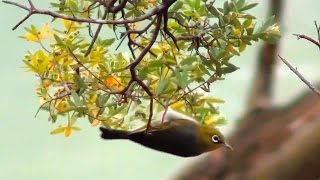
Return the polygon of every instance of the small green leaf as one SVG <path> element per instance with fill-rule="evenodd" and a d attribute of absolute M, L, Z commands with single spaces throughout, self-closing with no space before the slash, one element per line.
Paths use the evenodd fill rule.
<path fill-rule="evenodd" d="M 211 74 L 208 70 L 203 64 L 200 64 L 198 65 L 201 71 L 206 74 L 210 76 Z"/>
<path fill-rule="evenodd" d="M 226 117 L 219 117 L 216 123 L 218 125 L 223 125 L 227 124 L 228 121 L 224 118 Z"/>
<path fill-rule="evenodd" d="M 106 118 L 108 119 L 118 114 L 126 108 L 127 108 L 127 104 L 123 104 L 122 106 L 118 107 L 115 109 L 111 111 L 110 112 L 108 115 L 110 117 Z"/>
<path fill-rule="evenodd" d="M 64 45 L 64 43 L 58 35 L 54 34 L 54 38 L 57 43 L 57 45 Z"/>
<path fill-rule="evenodd" d="M 243 23 L 243 28 L 247 28 L 252 24 L 252 20 L 253 19 L 250 18 L 246 19 Z"/>
<path fill-rule="evenodd" d="M 82 129 L 76 126 L 71 126 L 70 128 L 75 131 L 80 131 Z"/>
<path fill-rule="evenodd" d="M 169 83 L 169 80 L 165 79 L 161 79 L 159 82 L 156 92 L 156 94 L 157 96 L 162 94 L 167 87 Z"/>
<path fill-rule="evenodd" d="M 55 129 L 50 132 L 51 135 L 62 133 L 63 133 L 66 128 L 67 127 L 59 127 Z"/>
<path fill-rule="evenodd" d="M 102 41 L 100 45 L 104 47 L 107 47 L 113 44 L 115 40 L 115 38 L 110 38 L 112 39 L 106 39 Z"/>
<path fill-rule="evenodd" d="M 181 1 L 177 1 L 170 9 L 171 12 L 176 12 L 182 8 L 183 4 L 183 2 Z"/>
<path fill-rule="evenodd" d="M 259 4 L 257 3 L 251 3 L 253 4 L 249 4 L 245 6 L 238 10 L 241 11 L 245 11 L 253 8 Z"/>
<path fill-rule="evenodd" d="M 78 94 L 74 92 L 72 92 L 71 95 L 72 98 L 74 103 L 76 106 L 77 107 L 82 107 L 83 106 L 83 102 L 80 98 Z"/>
<path fill-rule="evenodd" d="M 245 3 L 245 0 L 238 0 L 236 3 L 236 5 L 237 9 L 241 9 Z"/>
<path fill-rule="evenodd" d="M 88 87 L 86 83 L 85 85 L 84 79 L 81 78 L 79 74 L 75 73 L 74 76 L 75 83 L 77 86 L 77 92 L 78 94 L 82 94 L 86 89 Z"/>
<path fill-rule="evenodd" d="M 225 16 L 226 15 L 230 12 L 231 9 L 228 1 L 225 1 L 223 8 L 223 12 Z"/>
<path fill-rule="evenodd" d="M 239 69 L 240 68 L 230 63 L 226 63 L 226 65 L 225 63 L 226 67 L 221 68 L 222 73 L 225 74 L 231 73 Z"/>
<path fill-rule="evenodd" d="M 255 32 L 255 33 L 259 33 L 263 32 L 269 27 L 273 24 L 274 24 L 274 22 L 275 16 L 272 16 L 269 18 L 258 28 L 257 29 Z"/>
<path fill-rule="evenodd" d="M 98 107 L 102 107 L 105 106 L 110 96 L 110 94 L 99 94 L 97 99 L 96 102 Z"/>
<path fill-rule="evenodd" d="M 188 74 L 186 69 L 187 68 L 184 68 L 181 73 L 179 69 L 176 69 L 175 71 L 175 75 L 177 82 L 178 86 L 183 89 L 187 87 L 188 83 Z"/>
<path fill-rule="evenodd" d="M 52 121 L 50 122 L 55 123 L 57 120 L 58 116 L 55 114 L 50 114 L 50 117 L 49 115 L 48 121 Z M 51 113 L 52 113 L 52 112 L 51 111 Z"/>
<path fill-rule="evenodd" d="M 207 8 L 211 14 L 217 17 L 222 14 L 218 9 L 213 6 L 207 5 Z"/>
<path fill-rule="evenodd" d="M 200 5 L 201 1 L 199 0 L 194 0 L 194 9 L 198 11 L 200 9 Z"/>

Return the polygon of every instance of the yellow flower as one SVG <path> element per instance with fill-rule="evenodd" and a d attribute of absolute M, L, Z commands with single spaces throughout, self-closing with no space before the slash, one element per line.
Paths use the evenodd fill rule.
<path fill-rule="evenodd" d="M 77 23 L 69 20 L 62 19 L 62 21 L 61 19 L 62 23 L 67 31 L 69 32 L 73 32 L 77 30 L 76 24 Z"/>
<path fill-rule="evenodd" d="M 40 41 L 39 37 L 38 36 L 38 35 L 33 34 L 29 32 L 28 32 L 22 37 L 24 38 L 28 41 L 31 41 L 39 43 Z"/>
<path fill-rule="evenodd" d="M 121 90 L 125 87 L 123 87 L 120 80 L 116 77 L 112 76 L 108 76 L 104 81 L 104 84 L 109 88 L 115 90 Z"/>
<path fill-rule="evenodd" d="M 91 94 L 88 102 L 91 103 L 95 103 L 98 97 L 97 93 L 93 93 L 95 94 Z"/>
<path fill-rule="evenodd" d="M 53 33 L 48 23 L 46 23 L 42 28 L 40 32 L 40 36 L 39 34 L 40 39 L 49 38 L 53 38 Z"/>
<path fill-rule="evenodd" d="M 105 80 L 105 85 L 110 86 L 118 86 L 120 84 L 117 78 L 116 78 L 112 76 L 108 76 Z"/>
<path fill-rule="evenodd" d="M 232 28 L 232 33 L 235 37 L 240 38 L 241 36 L 241 29 L 237 28 Z"/>
<path fill-rule="evenodd" d="M 95 102 L 91 102 L 93 103 L 87 104 L 88 112 L 89 110 L 88 114 L 92 117 L 97 117 L 97 116 L 99 112 L 100 108 L 96 106 Z"/>
<path fill-rule="evenodd" d="M 99 46 L 99 47 L 94 48 L 91 52 L 90 55 L 89 66 L 93 66 L 99 64 L 101 64 L 104 60 L 104 56 L 107 50 L 106 49 Z"/>
<path fill-rule="evenodd" d="M 23 38 L 27 40 L 28 41 L 36 42 L 38 43 L 42 41 L 43 39 L 47 38 L 51 38 L 53 37 L 53 33 L 48 23 L 47 23 L 42 27 L 41 31 L 39 31 L 34 27 L 30 29 L 32 30 L 28 30 L 28 32 L 23 36 L 20 37 Z"/>
<path fill-rule="evenodd" d="M 40 104 L 43 104 L 48 102 L 48 99 L 45 97 L 40 97 L 39 100 Z"/>
<path fill-rule="evenodd" d="M 39 50 L 32 54 L 26 56 L 26 60 L 24 60 L 24 62 L 27 66 L 28 69 L 36 73 L 40 74 L 46 72 L 48 69 L 49 62 L 51 58 L 48 54 L 46 54 L 41 50 Z"/>
<path fill-rule="evenodd" d="M 273 25 L 267 29 L 267 32 L 273 35 L 279 36 L 280 34 L 279 26 L 276 24 Z"/>
<path fill-rule="evenodd" d="M 175 110 L 180 110 L 185 107 L 185 102 L 181 100 L 179 101 L 178 101 L 172 104 L 170 107 Z"/>
<path fill-rule="evenodd" d="M 230 43 L 228 43 L 226 49 L 228 54 L 232 54 L 234 51 L 233 45 Z"/>
<path fill-rule="evenodd" d="M 144 10 L 149 8 L 150 7 L 155 7 L 157 3 L 157 0 L 149 0 L 145 1 L 139 2 L 136 8 L 139 10 Z"/>
<path fill-rule="evenodd" d="M 166 41 L 162 41 L 158 43 L 159 48 L 164 52 L 162 53 L 168 52 L 171 48 L 171 47 Z"/>
<path fill-rule="evenodd" d="M 89 18 L 90 16 L 90 11 L 89 6 L 90 8 L 91 2 L 89 1 L 83 1 L 83 13 L 81 13 L 81 17 L 85 18 Z"/>
<path fill-rule="evenodd" d="M 155 6 L 157 2 L 157 0 L 147 0 L 148 6 L 152 7 L 156 7 Z"/>
<path fill-rule="evenodd" d="M 139 27 L 137 23 L 132 23 L 128 24 L 131 30 L 138 30 Z M 136 33 L 131 33 L 130 35 L 130 39 L 134 41 L 135 41 L 138 36 L 138 34 Z"/>
<path fill-rule="evenodd" d="M 71 127 L 65 127 L 64 132 L 65 137 L 69 137 L 71 134 Z"/>
<path fill-rule="evenodd" d="M 63 100 L 61 101 L 60 101 L 56 107 L 56 110 L 59 112 L 57 113 L 61 113 L 67 111 L 69 108 L 69 103 L 67 101 Z"/>
<path fill-rule="evenodd" d="M 91 124 L 94 128 L 95 127 L 101 124 L 102 122 L 99 120 L 98 119 L 94 119 Z"/>
<path fill-rule="evenodd" d="M 204 124 L 210 126 L 208 125 L 213 125 L 217 123 L 218 121 L 218 120 L 217 116 L 207 116 L 204 121 Z"/>
<path fill-rule="evenodd" d="M 59 127 L 55 129 L 50 132 L 51 135 L 57 134 L 64 133 L 65 137 L 69 137 L 71 135 L 72 131 L 78 131 L 82 130 L 78 127 L 74 126 L 59 126 Z"/>
<path fill-rule="evenodd" d="M 52 84 L 52 80 L 48 79 L 43 79 L 45 80 L 42 80 L 41 84 L 43 88 L 48 89 L 51 84 Z"/>

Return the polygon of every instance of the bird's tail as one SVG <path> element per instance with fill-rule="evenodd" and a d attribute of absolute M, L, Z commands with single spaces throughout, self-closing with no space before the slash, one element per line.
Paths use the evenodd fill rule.
<path fill-rule="evenodd" d="M 128 132 L 126 131 L 117 130 L 107 129 L 109 128 L 100 127 L 101 134 L 101 138 L 106 139 L 126 139 L 128 135 Z"/>

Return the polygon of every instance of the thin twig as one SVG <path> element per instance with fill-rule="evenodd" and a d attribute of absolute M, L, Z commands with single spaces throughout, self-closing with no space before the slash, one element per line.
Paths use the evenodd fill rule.
<path fill-rule="evenodd" d="M 320 96 L 320 91 L 319 91 L 307 80 L 301 75 L 297 69 L 298 68 L 294 68 L 287 60 L 283 58 L 279 55 L 277 56 L 289 67 L 291 71 L 295 73 L 299 78 L 302 81 L 315 93 L 319 96 Z"/>
<path fill-rule="evenodd" d="M 200 84 L 194 88 L 189 90 L 190 91 L 185 92 L 179 97 L 174 101 L 168 104 L 170 106 L 175 103 L 182 99 L 183 98 L 187 95 L 193 92 L 198 89 L 202 86 L 206 84 L 208 84 L 209 87 L 211 85 L 209 84 L 218 79 L 217 75 L 216 77 L 216 74 L 215 74 L 210 77 L 215 77 L 212 79 L 210 78 L 204 82 Z M 211 81 L 210 83 L 208 82 Z"/>
<path fill-rule="evenodd" d="M 82 63 L 76 56 L 69 47 L 68 49 L 69 53 L 73 59 L 74 60 L 82 67 L 95 78 L 102 84 L 104 84 L 104 82 L 92 72 L 91 71 L 91 70 Z"/>
<path fill-rule="evenodd" d="M 165 33 L 171 38 L 175 45 L 178 51 L 180 50 L 179 45 L 178 47 L 177 41 L 173 34 L 169 31 L 168 26 L 168 8 L 167 10 L 163 12 L 163 18 L 164 20 L 163 25 L 163 29 L 164 33 Z"/>
<path fill-rule="evenodd" d="M 293 35 L 298 37 L 298 39 L 302 39 L 300 38 L 305 39 L 311 42 L 320 48 L 320 42 L 319 42 L 316 40 L 306 35 L 300 34 L 293 34 Z"/>
<path fill-rule="evenodd" d="M 156 26 L 153 33 L 149 43 L 142 51 L 139 56 L 135 59 L 135 61 L 130 64 L 130 71 L 132 80 L 136 81 L 150 97 L 150 106 L 149 104 L 150 109 L 148 122 L 147 123 L 146 132 L 147 134 L 150 128 L 151 128 L 151 124 L 153 113 L 153 100 L 154 96 L 149 87 L 140 79 L 136 73 L 135 67 L 140 63 L 143 58 L 153 45 L 155 42 L 157 38 L 160 31 L 161 26 L 162 22 L 162 19 L 160 15 L 158 15 Z"/>
<path fill-rule="evenodd" d="M 102 28 L 103 24 L 99 24 L 97 29 L 94 35 L 88 48 L 87 51 L 86 51 L 84 56 L 87 57 L 90 53 L 97 39 Z M 108 13 L 106 9 L 106 11 L 104 13 L 102 18 L 103 20 L 106 19 Z"/>
<path fill-rule="evenodd" d="M 55 100 L 61 99 L 70 95 L 72 94 L 70 93 L 65 93 L 67 94 L 62 94 L 56 97 L 52 98 L 49 100 L 48 100 L 41 105 L 38 109 L 35 114 L 35 117 L 37 117 L 37 116 L 40 111 L 45 105 L 49 103 L 49 105 L 50 107 L 50 103 L 53 101 L 57 101 Z"/>
<path fill-rule="evenodd" d="M 133 19 L 117 20 L 100 20 L 88 18 L 82 18 L 64 15 L 48 10 L 35 8 L 34 6 L 28 7 L 16 2 L 5 0 L 1 2 L 8 4 L 16 6 L 25 10 L 29 11 L 28 17 L 24 17 L 24 21 L 28 19 L 31 15 L 36 14 L 41 14 L 50 16 L 54 18 L 58 18 L 72 21 L 79 22 L 98 24 L 114 24 L 112 25 L 121 24 L 125 24 L 139 22 L 147 19 L 155 15 L 164 12 L 162 11 L 166 9 L 169 7 L 165 5 L 161 5 L 151 10 L 147 13 L 141 16 L 137 17 Z M 21 22 L 14 27 L 16 28 L 23 22 Z"/>
<path fill-rule="evenodd" d="M 160 29 L 162 20 L 160 15 L 159 17 L 158 15 L 157 23 L 151 39 L 150 40 L 149 44 L 144 48 L 140 54 L 135 60 L 135 61 L 130 64 L 130 70 L 135 68 L 136 67 L 151 48 L 155 42 L 158 36 Z"/>
<path fill-rule="evenodd" d="M 318 37 L 318 42 L 320 42 L 320 25 L 319 27 L 316 21 L 315 22 L 314 21 L 315 25 Z"/>
<path fill-rule="evenodd" d="M 118 6 L 113 6 L 108 8 L 109 12 L 116 13 L 122 10 L 126 5 L 128 0 L 122 0 L 119 4 Z"/>

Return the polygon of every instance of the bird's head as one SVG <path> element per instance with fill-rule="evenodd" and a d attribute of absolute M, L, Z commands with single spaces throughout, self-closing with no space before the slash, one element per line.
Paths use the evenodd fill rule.
<path fill-rule="evenodd" d="M 221 147 L 226 147 L 230 149 L 230 150 L 234 150 L 233 149 L 226 141 L 225 138 L 221 132 L 217 129 L 213 127 L 209 127 L 202 125 L 201 125 L 199 129 L 199 141 L 201 150 L 204 152 L 212 151 Z"/>

